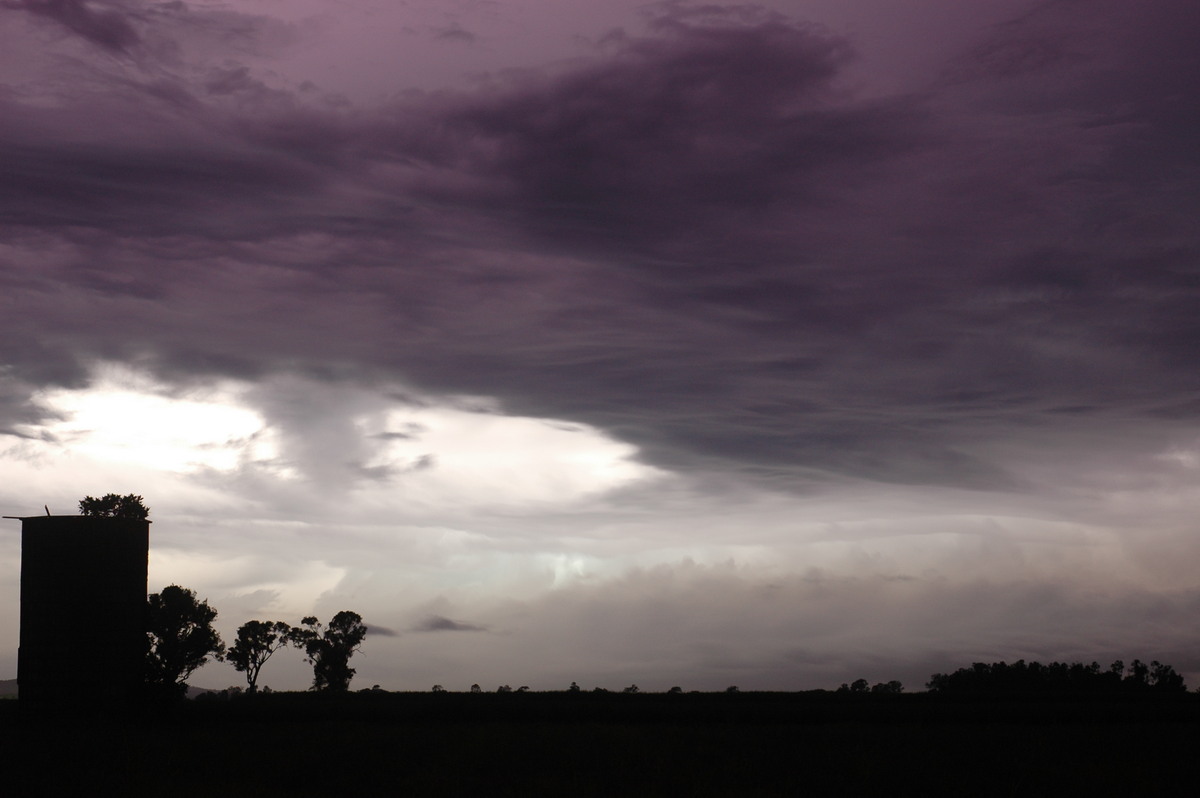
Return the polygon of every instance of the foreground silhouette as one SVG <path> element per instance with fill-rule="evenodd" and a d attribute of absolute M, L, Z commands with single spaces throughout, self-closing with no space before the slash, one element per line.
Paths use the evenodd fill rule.
<path fill-rule="evenodd" d="M 36 774 L 43 795 L 88 795 L 102 782 L 121 795 L 246 796 L 342 795 L 346 792 L 433 796 L 490 795 L 612 796 L 873 795 L 905 796 L 1120 795 L 1188 795 L 1194 788 L 1193 750 L 1200 741 L 1200 695 L 1184 694 L 1161 700 L 1014 701 L 1002 698 L 965 701 L 929 693 L 877 694 L 723 692 L 685 693 L 567 691 L 498 693 L 494 691 L 393 693 L 383 691 L 270 693 L 172 704 L 165 717 L 122 726 L 102 720 L 20 729 L 5 721 L 5 702 L 0 702 L 0 741 L 7 759 Z"/>
<path fill-rule="evenodd" d="M 226 652 L 226 660 L 237 670 L 245 673 L 248 685 L 247 692 L 251 694 L 257 692 L 257 683 L 262 667 L 276 651 L 289 645 L 299 645 L 302 641 L 298 638 L 296 630 L 285 622 L 250 620 L 238 629 L 236 643 Z"/>
<path fill-rule="evenodd" d="M 136 519 L 147 519 L 150 510 L 145 506 L 142 495 L 129 494 L 124 496 L 111 493 L 97 499 L 91 496 L 87 496 L 78 503 L 81 515 L 91 517 L 106 517 Z"/>
<path fill-rule="evenodd" d="M 148 641 L 146 664 L 146 682 L 151 698 L 183 697 L 187 689 L 186 681 L 194 671 L 209 661 L 210 656 L 218 660 L 223 658 L 225 647 L 212 625 L 218 613 L 207 602 L 197 599 L 194 591 L 175 585 L 170 585 L 157 594 L 150 595 L 147 600 L 146 628 Z"/>
<path fill-rule="evenodd" d="M 346 692 L 356 671 L 349 667 L 348 661 L 361 645 L 367 632 L 360 615 L 350 611 L 341 611 L 334 616 L 326 628 L 312 615 L 301 620 L 304 628 L 293 632 L 293 636 L 304 648 L 309 663 L 313 666 L 314 674 L 313 689 L 319 691 Z"/>
<path fill-rule="evenodd" d="M 24 714 L 67 711 L 75 705 L 90 705 L 98 712 L 116 712 L 139 702 L 144 692 L 146 585 L 149 542 L 149 522 L 141 511 L 128 518 L 110 514 L 21 517 L 20 637 L 17 669 Z"/>

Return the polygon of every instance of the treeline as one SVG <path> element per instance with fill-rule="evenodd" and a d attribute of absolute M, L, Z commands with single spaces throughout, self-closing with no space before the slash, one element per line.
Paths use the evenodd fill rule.
<path fill-rule="evenodd" d="M 974 663 L 970 668 L 961 668 L 949 674 L 935 673 L 926 686 L 931 693 L 958 696 L 1028 695 L 1033 696 L 1060 695 L 1134 695 L 1181 694 L 1186 692 L 1185 679 L 1170 666 L 1153 660 L 1149 665 L 1135 658 L 1127 669 L 1123 661 L 1117 660 L 1104 670 L 1096 661 L 1089 664 L 1053 662 L 1047 665 L 1021 660 L 1010 664 L 1003 661 L 995 663 Z"/>
<path fill-rule="evenodd" d="M 841 693 L 852 693 L 859 694 L 866 693 L 895 695 L 904 691 L 902 683 L 896 679 L 888 682 L 881 682 L 871 686 L 866 679 L 860 679 L 848 684 L 844 682 L 836 692 Z"/>
<path fill-rule="evenodd" d="M 934 673 L 925 686 L 931 694 L 953 696 L 1048 696 L 1067 695 L 1096 696 L 1134 696 L 1181 695 L 1187 692 L 1184 677 L 1171 666 L 1155 661 L 1148 663 L 1135 659 L 1127 666 L 1119 659 L 1104 670 L 1096 661 L 1089 664 L 1054 662 L 1047 664 L 1019 660 L 1015 662 L 977 663 L 948 674 Z M 904 692 L 902 682 L 895 680 L 873 684 L 864 679 L 858 679 L 850 683 L 844 683 L 833 692 L 842 695 L 898 695 Z M 501 684 L 496 693 L 529 692 L 529 687 L 514 688 Z M 619 691 L 625 694 L 642 693 L 636 684 Z M 566 692 L 581 693 L 579 685 L 573 681 Z M 685 692 L 677 685 L 665 692 L 670 695 Z M 448 691 L 440 684 L 433 686 L 432 693 L 443 693 Z M 739 687 L 731 686 L 720 692 L 739 693 Z M 470 687 L 471 694 L 483 692 L 479 684 Z M 610 693 L 606 688 L 596 687 L 591 693 Z M 827 692 L 819 690 L 810 693 Z"/>

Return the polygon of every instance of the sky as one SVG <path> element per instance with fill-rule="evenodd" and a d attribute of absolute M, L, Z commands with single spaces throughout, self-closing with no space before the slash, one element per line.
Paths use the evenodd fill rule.
<path fill-rule="evenodd" d="M 176 582 L 211 602 L 226 643 L 242 623 L 358 611 L 370 628 L 352 686 L 412 690 L 498 686 L 795 690 L 899 679 L 909 688 L 974 661 L 1160 659 L 1200 685 L 1200 224 L 1200 10 L 1192 0 L 886 0 L 737 3 L 547 0 L 228 0 L 224 2 L 2 0 L 0 14 L 0 499 L 3 515 L 72 514 L 83 495 L 141 493 L 151 510 L 150 591 Z M 9 521 L 0 541 L 0 678 L 17 674 L 20 523 Z M 303 690 L 312 674 L 295 651 L 275 655 L 259 684 Z M 209 663 L 190 682 L 214 689 L 244 682 L 229 664 Z"/>

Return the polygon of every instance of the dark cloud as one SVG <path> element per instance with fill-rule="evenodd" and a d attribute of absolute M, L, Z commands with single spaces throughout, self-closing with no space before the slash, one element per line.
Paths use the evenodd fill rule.
<path fill-rule="evenodd" d="M 394 630 L 384 627 L 371 624 L 367 624 L 367 633 L 369 637 L 396 637 L 400 636 L 399 633 Z"/>
<path fill-rule="evenodd" d="M 457 23 L 452 23 L 442 27 L 431 28 L 431 32 L 433 33 L 436 40 L 473 44 L 477 41 L 477 36 Z"/>
<path fill-rule="evenodd" d="M 252 69 L 234 62 L 196 72 L 198 79 L 122 76 L 53 108 L 7 96 L 0 117 L 0 154 L 10 166 L 0 190 L 5 293 L 28 316 L 5 318 L 4 355 L 18 386 L 78 382 L 92 358 L 134 360 L 173 380 L 220 373 L 252 378 L 289 370 L 318 378 L 499 398 L 507 412 L 591 424 L 639 446 L 644 459 L 673 468 L 732 471 L 794 488 L 834 478 L 1017 489 L 1027 484 L 989 451 L 1000 443 L 1034 439 L 1065 416 L 1100 431 L 1116 417 L 1191 418 L 1195 408 L 1199 253 L 1194 104 L 1185 90 L 1200 78 L 1195 19 L 1184 4 L 1160 2 L 1133 21 L 1120 2 L 1095 4 L 1077 30 L 1078 5 L 1056 2 L 993 32 L 926 91 L 885 101 L 858 101 L 839 81 L 853 53 L 845 41 L 776 16 L 667 7 L 645 34 L 613 37 L 594 60 L 533 75 L 500 76 L 476 92 L 410 96 L 387 109 L 331 110 L 268 84 Z M 25 413 L 16 394 L 0 408 Z M 337 467 L 368 461 L 349 451 Z"/>
<path fill-rule="evenodd" d="M 449 631 L 465 631 L 469 632 L 486 631 L 486 627 L 470 624 L 458 622 L 452 620 L 441 616 L 433 615 L 424 620 L 414 628 L 414 631 L 426 632 Z"/>
<path fill-rule="evenodd" d="M 127 18 L 129 10 L 124 3 L 89 3 L 82 0 L 5 0 L 3 8 L 26 11 L 33 15 L 53 22 L 104 50 L 117 53 L 125 53 L 140 42 L 141 38 Z"/>
<path fill-rule="evenodd" d="M 265 16 L 243 13 L 226 7 L 180 2 L 142 3 L 131 0 L 3 0 L 0 9 L 27 13 L 30 18 L 47 23 L 59 32 L 66 32 L 111 55 L 121 55 L 124 62 L 136 64 L 143 74 L 162 76 L 164 70 L 192 66 L 210 53 L 219 51 L 222 63 L 232 56 L 281 52 L 293 45 L 302 35 L 297 27 Z"/>
<path fill-rule="evenodd" d="M 832 174 L 851 171 L 903 148 L 909 110 L 837 104 L 829 83 L 850 53 L 846 44 L 779 21 L 750 26 L 676 27 L 656 38 L 627 40 L 614 57 L 552 80 L 535 80 L 489 97 L 471 98 L 438 119 L 439 141 L 428 149 L 434 162 L 461 163 L 496 187 L 486 201 L 504 201 L 517 222 L 563 246 L 638 256 L 679 254 L 690 238 L 714 224 L 721 231 L 785 204 L 821 204 L 831 199 L 826 182 Z M 475 197 L 459 195 L 457 202 L 477 202 Z"/>
<path fill-rule="evenodd" d="M 403 474 L 428 470 L 436 467 L 436 457 L 432 454 L 423 454 L 404 464 L 391 464 L 366 465 L 362 463 L 350 462 L 345 464 L 347 470 L 360 478 L 380 482 L 387 482 Z"/>

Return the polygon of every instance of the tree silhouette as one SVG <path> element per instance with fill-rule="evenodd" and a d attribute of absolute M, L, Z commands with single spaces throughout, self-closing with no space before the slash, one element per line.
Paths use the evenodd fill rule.
<path fill-rule="evenodd" d="M 149 513 L 142 496 L 133 494 L 122 496 L 111 493 L 97 499 L 91 496 L 87 496 L 78 502 L 80 513 L 85 516 L 145 519 Z"/>
<path fill-rule="evenodd" d="M 148 596 L 146 628 L 148 644 L 146 680 L 152 691 L 165 696 L 182 696 L 186 691 L 186 681 L 195 670 L 207 662 L 210 655 L 219 660 L 223 658 L 225 647 L 212 624 L 218 613 L 208 603 L 197 599 L 194 591 L 175 585 L 170 585 L 157 594 Z"/>
<path fill-rule="evenodd" d="M 293 635 L 298 645 L 302 645 L 306 652 L 306 660 L 313 666 L 314 674 L 313 690 L 343 692 L 347 690 L 350 682 L 356 671 L 348 666 L 348 660 L 361 645 L 367 631 L 360 615 L 350 611 L 341 611 L 334 616 L 326 629 L 314 616 L 305 617 L 301 623 L 308 628 L 296 630 Z"/>
<path fill-rule="evenodd" d="M 1152 660 L 1150 677 L 1153 688 L 1159 691 L 1177 693 L 1186 692 L 1184 677 L 1176 672 L 1171 666 L 1160 663 Z"/>
<path fill-rule="evenodd" d="M 1123 661 L 1117 660 L 1105 672 L 1096 661 L 1090 664 L 1053 662 L 1047 665 L 1021 660 L 1010 664 L 1003 661 L 995 663 L 975 663 L 969 668 L 962 668 L 950 674 L 934 673 L 927 685 L 931 692 L 958 695 L 995 695 L 1082 694 L 1091 695 L 1181 693 L 1186 691 L 1183 678 L 1170 666 L 1154 661 L 1148 664 L 1136 659 L 1130 663 L 1127 671 Z"/>
<path fill-rule="evenodd" d="M 241 626 L 237 632 L 237 642 L 227 650 L 226 658 L 237 671 L 245 673 L 248 685 L 247 693 L 256 693 L 258 676 L 265 662 L 279 649 L 296 642 L 293 629 L 289 624 L 281 621 L 267 621 L 251 620 Z"/>

